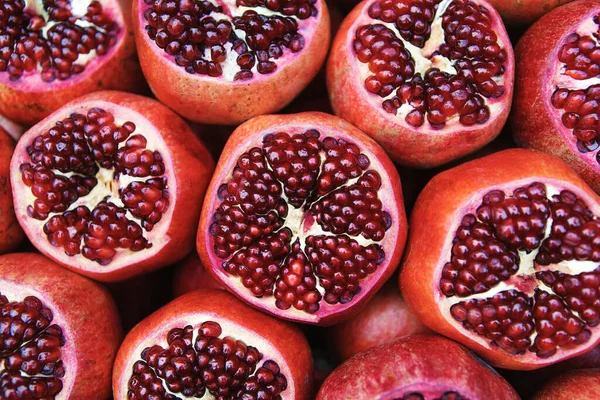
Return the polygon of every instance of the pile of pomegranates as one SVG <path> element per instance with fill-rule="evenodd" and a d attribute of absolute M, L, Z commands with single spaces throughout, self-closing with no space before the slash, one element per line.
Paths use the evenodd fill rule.
<path fill-rule="evenodd" d="M 440 400 L 597 399 L 600 388 L 600 0 L 0 0 L 0 400 L 342 400 Z"/>

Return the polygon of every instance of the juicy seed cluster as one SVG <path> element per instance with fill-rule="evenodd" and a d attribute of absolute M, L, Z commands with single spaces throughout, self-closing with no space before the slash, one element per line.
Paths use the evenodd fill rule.
<path fill-rule="evenodd" d="M 121 28 L 104 13 L 101 2 L 94 0 L 88 6 L 85 15 L 73 15 L 69 2 L 54 0 L 42 0 L 43 7 L 48 16 L 46 21 L 42 15 L 34 14 L 30 8 L 25 9 L 25 0 L 5 0 L 0 5 L 0 73 L 7 73 L 11 80 L 17 80 L 23 77 L 39 73 L 43 81 L 65 80 L 84 71 L 87 62 L 83 59 L 91 55 L 104 56 L 116 45 Z"/>
<path fill-rule="evenodd" d="M 128 399 L 134 400 L 169 399 L 179 399 L 178 394 L 188 397 L 201 398 L 207 391 L 218 399 L 281 399 L 281 393 L 287 389 L 287 379 L 280 371 L 279 365 L 272 360 L 266 360 L 261 367 L 257 367 L 263 356 L 255 347 L 247 346 L 244 342 L 229 336 L 220 339 L 222 329 L 219 323 L 212 321 L 202 323 L 194 340 L 192 326 L 171 329 L 167 336 L 167 348 L 157 345 L 144 349 L 139 360 L 134 364 L 128 387 Z"/>
<path fill-rule="evenodd" d="M 73 113 L 69 118 L 59 121 L 47 131 L 33 139 L 31 145 L 26 148 L 31 162 L 20 165 L 23 182 L 29 187 L 35 200 L 26 208 L 30 217 L 44 221 L 43 230 L 52 246 L 63 248 L 67 255 L 72 256 L 79 254 L 102 265 L 109 264 L 117 254 L 118 248 L 139 251 L 153 246 L 144 235 L 144 231 L 152 231 L 169 207 L 169 194 L 163 159 L 160 153 L 147 148 L 147 140 L 144 135 L 137 133 L 135 123 L 128 121 L 119 126 L 112 114 L 99 108 L 90 108 L 86 114 Z M 113 180 L 101 183 L 107 186 L 110 193 L 95 204 L 80 204 L 99 185 L 98 174 L 103 170 L 109 170 Z M 125 176 L 139 178 L 151 177 L 144 181 L 133 181 L 117 191 L 112 186 Z"/>
<path fill-rule="evenodd" d="M 28 296 L 21 302 L 10 302 L 4 295 L 0 294 L 0 398 L 7 399 L 47 399 L 52 400 L 56 398 L 62 389 L 62 381 L 65 371 L 61 358 L 61 347 L 65 345 L 65 339 L 60 327 L 52 323 L 53 317 L 52 311 L 45 306 L 39 299 L 33 296 Z"/>
<path fill-rule="evenodd" d="M 558 54 L 558 58 L 564 64 L 564 73 L 574 79 L 583 80 L 593 78 L 600 75 L 600 45 L 597 39 L 591 36 L 581 36 L 577 33 L 573 33 L 566 38 L 566 42 L 561 48 Z"/>

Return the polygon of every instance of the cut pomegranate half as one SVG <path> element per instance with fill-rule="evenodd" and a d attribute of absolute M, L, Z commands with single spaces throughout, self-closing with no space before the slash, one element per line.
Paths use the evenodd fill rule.
<path fill-rule="evenodd" d="M 29 130 L 19 141 L 11 163 L 11 180 L 17 218 L 31 241 L 41 252 L 63 265 L 85 275 L 104 281 L 116 281 L 175 262 L 185 256 L 193 247 L 196 226 L 204 193 L 213 168 L 213 162 L 208 152 L 180 117 L 155 100 L 120 92 L 97 92 L 69 103 Z"/>
<path fill-rule="evenodd" d="M 402 292 L 411 308 L 427 326 L 472 348 L 496 366 L 511 369 L 534 369 L 587 352 L 600 341 L 600 200 L 578 175 L 558 158 L 537 151 L 514 149 L 494 154 L 462 165 L 442 173 L 432 179 L 419 196 L 411 217 L 413 228 L 400 279 Z"/>
<path fill-rule="evenodd" d="M 499 14 L 484 0 L 367 0 L 356 7 L 344 21 L 334 41 L 327 67 L 327 84 L 332 105 L 336 115 L 346 119 L 377 140 L 396 162 L 415 167 L 433 167 L 460 157 L 482 147 L 498 135 L 507 118 L 512 98 L 514 67 L 514 58 L 511 44 Z"/>
<path fill-rule="evenodd" d="M 285 319 L 314 324 L 332 324 L 351 316 L 373 295 L 397 267 L 404 247 L 407 229 L 400 179 L 394 166 L 383 150 L 373 140 L 345 121 L 323 113 L 310 112 L 291 115 L 276 115 L 256 117 L 236 129 L 225 146 L 206 196 L 198 232 L 197 247 L 203 263 L 224 286 L 249 304 Z"/>
<path fill-rule="evenodd" d="M 178 400 L 194 398 L 201 399 L 309 399 L 312 383 L 312 359 L 307 341 L 298 329 L 288 324 L 251 309 L 223 290 L 193 291 L 176 299 L 141 322 L 127 335 L 118 353 L 113 372 L 113 390 L 115 399 L 145 400 L 156 399 Z"/>
<path fill-rule="evenodd" d="M 517 71 L 515 105 L 511 120 L 515 140 L 519 145 L 537 149 L 559 156 L 581 175 L 595 191 L 600 192 L 600 0 L 580 0 L 555 9 L 532 26 L 521 39 L 516 49 L 518 67 Z"/>
<path fill-rule="evenodd" d="M 0 398 L 7 400 L 107 399 L 111 394 L 110 380 L 113 362 L 121 339 L 121 332 L 118 314 L 114 303 L 106 290 L 99 285 L 67 270 L 40 255 L 23 253 L 0 256 Z"/>
<path fill-rule="evenodd" d="M 128 30 L 130 24 L 124 16 L 123 6 L 116 0 L 3 0 L 0 4 L 0 113 L 20 124 L 33 125 L 66 103 L 82 95 L 100 90 L 114 89 L 132 91 L 144 85 L 135 53 L 135 45 L 132 35 Z"/>
<path fill-rule="evenodd" d="M 158 99 L 190 120 L 212 124 L 237 124 L 254 116 L 276 112 L 289 103 L 314 78 L 325 59 L 330 40 L 330 22 L 325 0 L 228 0 L 206 1 L 178 0 L 134 0 L 134 30 L 143 72 Z"/>

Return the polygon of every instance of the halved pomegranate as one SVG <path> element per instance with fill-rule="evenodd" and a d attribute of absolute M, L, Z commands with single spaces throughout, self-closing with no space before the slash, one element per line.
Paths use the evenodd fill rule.
<path fill-rule="evenodd" d="M 28 125 L 36 123 L 66 103 L 82 95 L 100 90 L 117 90 L 130 91 L 137 90 L 144 84 L 135 52 L 135 45 L 132 34 L 128 30 L 130 26 L 130 19 L 124 17 L 124 12 L 118 0 L 3 0 L 0 4 L 0 113 L 16 122 Z"/>
<path fill-rule="evenodd" d="M 329 14 L 324 0 L 220 0 L 214 1 L 172 0 L 134 0 L 134 31 L 143 72 L 151 88 L 159 100 L 190 120 L 213 124 L 237 124 L 252 117 L 277 111 L 293 100 L 317 73 L 324 61 L 330 42 Z"/>
<path fill-rule="evenodd" d="M 307 341 L 298 329 L 288 324 L 251 309 L 226 292 L 221 290 L 191 292 L 174 300 L 138 324 L 127 336 L 118 352 L 113 371 L 113 398 L 135 400 L 196 398 L 225 399 L 308 399 L 312 384 L 312 359 Z"/>
<path fill-rule="evenodd" d="M 327 84 L 332 105 L 336 115 L 348 120 L 378 141 L 396 162 L 413 167 L 433 167 L 463 156 L 482 147 L 498 135 L 508 116 L 512 97 L 514 68 L 513 50 L 501 19 L 491 5 L 484 0 L 368 0 L 361 3 L 346 18 L 334 40 L 327 66 Z"/>
<path fill-rule="evenodd" d="M 10 165 L 11 159 L 15 146 L 14 142 L 0 124 L 0 254 L 2 254 L 15 250 L 21 242 L 24 237 L 24 233 L 16 218 L 10 184 Z"/>
<path fill-rule="evenodd" d="M 173 276 L 172 293 L 173 297 L 178 297 L 182 295 L 196 290 L 219 289 L 223 288 L 213 277 L 203 264 L 201 262 L 197 253 L 194 252 L 189 255 L 177 265 Z"/>
<path fill-rule="evenodd" d="M 376 399 L 385 400 L 452 400 L 475 399 L 504 400 L 518 400 L 519 397 L 509 384 L 491 368 L 474 356 L 471 352 L 454 342 L 438 336 L 428 335 L 416 335 L 378 346 L 352 357 L 332 372 L 322 386 L 317 396 L 317 400 L 337 400 L 341 399 L 368 400 Z"/>
<path fill-rule="evenodd" d="M 407 229 L 400 179 L 394 166 L 381 147 L 359 130 L 339 118 L 318 112 L 288 115 L 275 115 L 256 117 L 237 128 L 226 144 L 205 198 L 197 238 L 197 246 L 202 262 L 225 287 L 249 304 L 285 319 L 314 324 L 333 324 L 356 313 L 396 269 L 403 251 Z"/>
<path fill-rule="evenodd" d="M 589 369 L 570 372 L 555 379 L 539 391 L 531 400 L 588 400 L 597 398 L 600 390 L 600 369 Z"/>
<path fill-rule="evenodd" d="M 514 149 L 497 153 L 462 165 L 442 173 L 432 179 L 418 197 L 412 215 L 412 231 L 400 278 L 402 293 L 412 309 L 425 325 L 472 348 L 494 365 L 510 369 L 536 369 L 586 352 L 600 342 L 600 211 L 600 199 L 574 171 L 556 157 L 532 150 Z"/>
<path fill-rule="evenodd" d="M 29 253 L 20 253 L 0 256 L 0 398 L 8 400 L 27 399 L 108 399 L 111 393 L 110 379 L 113 362 L 121 339 L 121 330 L 115 305 L 105 289 L 90 280 L 68 271 L 40 255 Z"/>
<path fill-rule="evenodd" d="M 581 175 L 595 191 L 600 191 L 600 0 L 580 0 L 558 8 L 543 17 L 529 29 L 519 42 L 516 49 L 517 62 L 516 93 L 511 122 L 516 142 L 521 146 L 533 148 L 559 156 Z"/>
<path fill-rule="evenodd" d="M 155 100 L 121 92 L 98 92 L 80 98 L 64 106 L 29 130 L 18 143 L 11 164 L 11 181 L 17 217 L 30 240 L 41 252 L 59 263 L 84 275 L 105 281 L 117 281 L 172 263 L 182 258 L 193 248 L 194 237 L 203 197 L 213 168 L 211 156 L 182 119 Z"/>

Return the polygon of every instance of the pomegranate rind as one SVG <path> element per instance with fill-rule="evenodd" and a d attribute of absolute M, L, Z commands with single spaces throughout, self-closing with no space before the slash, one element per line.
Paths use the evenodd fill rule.
<path fill-rule="evenodd" d="M 74 100 L 52 114 L 26 132 L 18 143 L 11 164 L 11 184 L 18 220 L 29 239 L 43 254 L 69 269 L 97 280 L 109 282 L 118 281 L 174 263 L 186 256 L 194 248 L 194 234 L 200 214 L 203 197 L 214 167 L 212 157 L 183 119 L 156 100 L 122 92 L 105 91 L 90 94 Z M 67 256 L 62 249 L 51 245 L 42 229 L 43 223 L 27 216 L 27 188 L 23 185 L 20 164 L 30 161 L 26 149 L 34 138 L 46 131 L 58 121 L 68 117 L 74 112 L 85 112 L 93 107 L 99 107 L 113 113 L 118 113 L 139 126 L 149 127 L 149 130 L 139 129 L 140 133 L 155 140 L 165 163 L 170 196 L 168 209 L 163 215 L 161 222 L 149 233 L 145 233 L 146 237 L 154 238 L 155 242 L 151 248 L 137 252 L 121 253 L 114 258 L 110 264 L 103 266 L 80 255 L 73 257 Z"/>
<path fill-rule="evenodd" d="M 514 73 L 514 54 L 508 35 L 500 17 L 494 8 L 486 0 L 475 0 L 475 3 L 487 7 L 493 20 L 492 28 L 498 36 L 498 41 L 506 51 L 507 59 L 503 65 L 505 69 L 503 76 L 505 92 L 499 99 L 485 99 L 491 103 L 500 103 L 499 112 L 493 113 L 486 123 L 467 126 L 457 123 L 437 130 L 430 127 L 428 122 L 417 128 L 411 126 L 401 117 L 386 112 L 381 105 L 381 99 L 376 107 L 371 99 L 379 96 L 369 93 L 365 88 L 364 78 L 359 71 L 359 62 L 352 47 L 357 28 L 367 24 L 377 22 L 368 16 L 369 6 L 379 0 L 370 0 L 359 3 L 345 19 L 333 41 L 326 69 L 327 86 L 332 107 L 336 115 L 347 120 L 372 137 L 386 150 L 392 159 L 400 164 L 417 168 L 429 168 L 441 165 L 471 153 L 483 147 L 498 136 L 508 117 L 512 100 Z"/>
<path fill-rule="evenodd" d="M 292 115 L 269 115 L 256 117 L 239 126 L 232 134 L 225 146 L 216 168 L 205 198 L 197 234 L 197 249 L 201 260 L 215 279 L 236 296 L 248 304 L 279 317 L 297 322 L 321 325 L 332 325 L 350 318 L 361 309 L 393 273 L 399 264 L 405 245 L 408 227 L 404 207 L 400 178 L 394 165 L 385 152 L 376 142 L 352 125 L 341 119 L 321 112 L 306 112 Z M 280 132 L 303 132 L 310 129 L 317 129 L 321 134 L 321 138 L 329 137 L 342 138 L 357 145 L 370 160 L 370 168 L 378 172 L 382 179 L 382 187 L 379 191 L 382 202 L 391 205 L 387 210 L 391 215 L 392 225 L 386 232 L 383 240 L 379 243 L 385 252 L 385 261 L 378 266 L 377 271 L 360 281 L 362 289 L 348 304 L 331 304 L 321 301 L 321 307 L 317 313 L 313 314 L 291 309 L 286 311 L 277 308 L 273 297 L 254 297 L 248 289 L 244 287 L 237 276 L 229 275 L 221 266 L 223 261 L 214 254 L 210 226 L 213 221 L 213 215 L 220 202 L 217 195 L 219 187 L 228 179 L 236 164 L 239 156 L 254 146 L 261 146 L 264 134 Z M 381 197 L 382 192 L 386 193 L 385 197 Z"/>
<path fill-rule="evenodd" d="M 309 399 L 312 387 L 313 363 L 309 345 L 301 331 L 287 322 L 281 321 L 259 312 L 245 305 L 225 291 L 214 289 L 203 291 L 198 290 L 179 297 L 166 305 L 142 321 L 127 334 L 117 354 L 113 370 L 113 394 L 116 399 L 127 399 L 128 383 L 134 363 L 141 358 L 141 351 L 152 345 L 166 343 L 166 336 L 171 329 L 192 325 L 195 332 L 204 321 L 215 321 L 223 327 L 224 337 L 228 334 L 250 346 L 256 347 L 264 356 L 263 361 L 271 359 L 277 363 L 287 380 L 287 388 L 282 394 L 283 399 Z"/>
<path fill-rule="evenodd" d="M 555 8 L 570 2 L 574 0 L 529 0 L 525 1 L 519 0 L 488 0 L 496 9 L 502 17 L 506 25 L 513 26 L 525 26 L 529 25 L 545 14 Z"/>
<path fill-rule="evenodd" d="M 27 79 L 21 79 L 14 81 L 7 79 L 0 79 L 0 113 L 17 123 L 27 126 L 33 125 L 40 121 L 65 104 L 81 96 L 101 90 L 119 90 L 127 92 L 140 92 L 146 87 L 136 54 L 136 49 L 130 22 L 130 13 L 125 11 L 128 1 L 104 0 L 102 4 L 104 12 L 123 29 L 119 33 L 117 43 L 108 50 L 107 54 L 88 63 L 84 71 L 64 81 L 57 80 L 51 83 L 44 83 L 39 76 L 35 78 L 35 82 L 27 83 Z"/>
<path fill-rule="evenodd" d="M 304 35 L 305 44 L 302 50 L 290 57 L 288 61 L 279 65 L 274 73 L 263 75 L 257 74 L 249 80 L 235 81 L 226 81 L 221 77 L 212 77 L 187 73 L 184 68 L 177 65 L 149 38 L 145 29 L 146 21 L 143 14 L 142 7 L 146 6 L 144 0 L 133 0 L 134 33 L 140 61 L 144 75 L 156 97 L 162 102 L 189 120 L 207 124 L 228 125 L 236 125 L 255 116 L 277 112 L 291 102 L 314 78 L 325 61 L 330 42 L 330 21 L 328 9 L 324 0 L 317 0 L 315 4 L 318 13 L 309 30 L 298 29 Z M 261 7 L 255 10 L 260 13 Z"/>
<path fill-rule="evenodd" d="M 11 252 L 18 247 L 24 237 L 24 233 L 17 220 L 15 213 L 13 199 L 10 184 L 10 162 L 15 146 L 15 142 L 4 129 L 0 125 L 0 254 Z"/>
<path fill-rule="evenodd" d="M 540 150 L 558 156 L 571 166 L 596 192 L 600 192 L 600 165 L 594 160 L 588 162 L 582 158 L 575 144 L 575 137 L 570 130 L 566 134 L 560 133 L 567 130 L 558 119 L 552 118 L 554 113 L 557 117 L 559 111 L 552 106 L 551 97 L 555 87 L 552 75 L 560 63 L 557 55 L 563 43 L 562 39 L 569 35 L 580 22 L 590 18 L 600 12 L 600 0 L 580 0 L 565 5 L 554 10 L 537 21 L 522 37 L 515 48 L 517 74 L 515 81 L 515 101 L 510 119 L 510 123 L 516 143 L 520 146 Z M 570 137 L 572 143 L 565 141 L 566 137 Z"/>
<path fill-rule="evenodd" d="M 497 346 L 491 346 L 487 339 L 463 328 L 459 322 L 452 319 L 448 304 L 441 304 L 447 298 L 439 289 L 441 273 L 451 251 L 452 240 L 467 207 L 477 203 L 486 193 L 495 188 L 516 188 L 536 181 L 554 184 L 572 191 L 587 204 L 595 215 L 600 214 L 600 199 L 586 183 L 566 164 L 557 157 L 529 149 L 510 149 L 475 160 L 438 174 L 430 181 L 417 198 L 411 217 L 412 226 L 407 246 L 406 256 L 403 262 L 399 281 L 401 290 L 411 309 L 424 324 L 438 333 L 453 339 L 469 347 L 493 365 L 501 368 L 523 370 L 533 370 L 584 353 L 600 342 L 600 333 L 596 330 L 588 342 L 573 349 L 559 351 L 549 358 L 541 358 L 530 352 L 525 355 L 512 355 Z"/>
<path fill-rule="evenodd" d="M 9 296 L 9 301 L 22 301 L 25 296 L 32 295 L 41 300 L 54 313 L 52 323 L 61 326 L 65 339 L 65 344 L 61 349 L 61 358 L 65 365 L 65 377 L 62 378 L 63 388 L 59 395 L 59 399 L 75 399 L 108 398 L 111 394 L 111 379 L 112 367 L 122 336 L 119 318 L 115 304 L 105 288 L 90 280 L 69 271 L 40 255 L 31 253 L 15 253 L 0 256 L 0 283 L 3 294 L 14 293 L 16 297 Z"/>
<path fill-rule="evenodd" d="M 457 392 L 462 398 L 475 399 L 506 400 L 519 399 L 518 395 L 505 380 L 466 349 L 454 342 L 438 336 L 422 334 L 408 337 L 374 347 L 349 359 L 331 373 L 321 387 L 316 399 L 321 400 L 353 399 L 357 400 L 380 399 L 384 400 L 399 399 L 414 392 L 423 393 L 427 399 L 438 398 L 446 391 Z"/>
<path fill-rule="evenodd" d="M 177 265 L 174 273 L 172 290 L 173 297 L 178 297 L 184 294 L 200 289 L 204 290 L 213 289 L 223 289 L 219 283 L 213 279 L 212 275 L 208 272 L 206 268 L 201 262 L 197 253 L 194 252 L 189 255 Z"/>
<path fill-rule="evenodd" d="M 600 390 L 600 369 L 589 369 L 569 372 L 553 380 L 536 393 L 532 400 L 586 400 L 595 398 Z"/>

